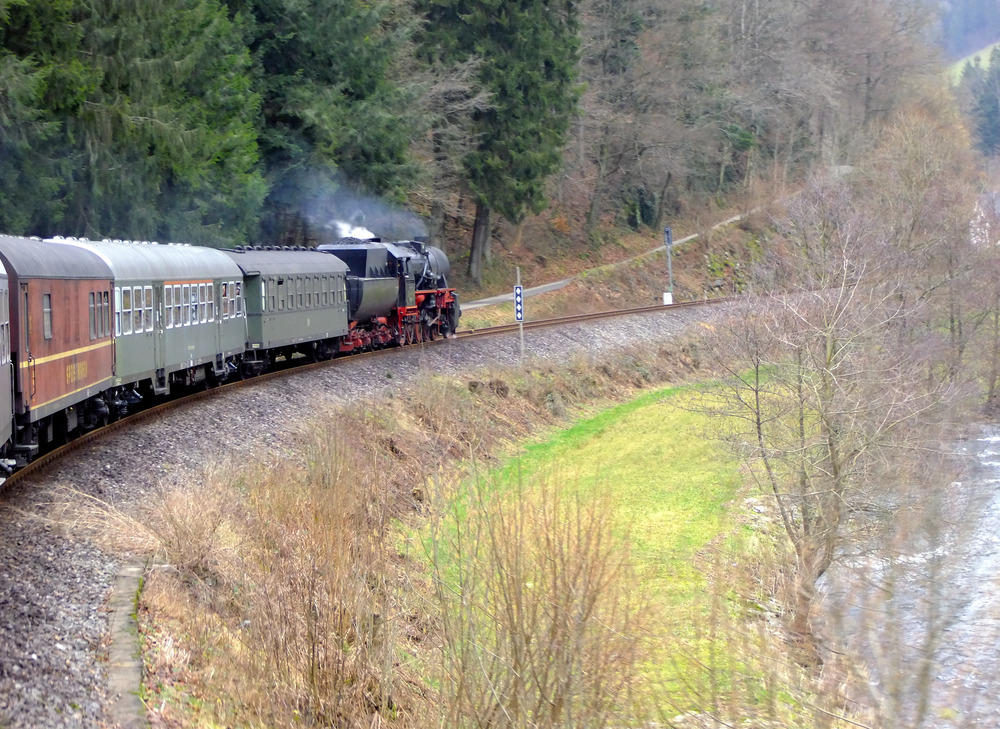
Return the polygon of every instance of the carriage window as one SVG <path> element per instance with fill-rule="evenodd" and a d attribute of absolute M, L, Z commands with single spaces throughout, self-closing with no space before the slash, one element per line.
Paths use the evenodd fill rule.
<path fill-rule="evenodd" d="M 95 338 L 101 338 L 106 336 L 107 332 L 104 326 L 104 309 L 102 292 L 99 291 L 94 293 L 94 313 L 95 319 L 94 324 Z"/>
<path fill-rule="evenodd" d="M 228 281 L 221 284 L 221 316 L 223 320 L 227 320 L 229 317 L 229 307 L 228 302 L 230 293 Z"/>
<path fill-rule="evenodd" d="M 313 289 L 312 280 L 310 277 L 306 277 L 304 284 L 305 292 L 305 305 L 307 308 L 311 308 L 313 304 Z"/>
<path fill-rule="evenodd" d="M 205 324 L 208 320 L 207 315 L 207 293 L 206 284 L 202 283 L 198 287 L 200 322 Z"/>
<path fill-rule="evenodd" d="M 301 309 L 304 305 L 304 286 L 303 281 L 301 277 L 296 277 L 296 296 L 297 308 Z"/>
<path fill-rule="evenodd" d="M 214 283 L 208 283 L 206 286 L 206 293 L 207 299 L 206 303 L 207 309 L 207 322 L 215 322 L 216 297 L 215 299 L 215 287 Z"/>
<path fill-rule="evenodd" d="M 51 298 L 51 294 L 45 293 L 43 296 L 43 334 L 45 339 L 52 339 L 52 321 Z"/>
<path fill-rule="evenodd" d="M 132 290 L 126 287 L 121 290 L 121 324 L 122 330 L 120 334 L 127 335 L 132 333 Z"/>
<path fill-rule="evenodd" d="M 173 290 L 172 286 L 168 285 L 164 289 L 165 317 L 165 321 L 164 325 L 167 330 L 173 328 Z"/>
<path fill-rule="evenodd" d="M 143 310 L 144 327 L 145 331 L 150 332 L 153 330 L 153 293 L 151 285 L 144 287 L 144 312 Z"/>
<path fill-rule="evenodd" d="M 95 305 L 95 292 L 89 292 L 89 315 L 90 335 L 90 339 L 93 340 L 97 338 L 97 313 Z"/>
<path fill-rule="evenodd" d="M 190 287 L 191 309 L 191 324 L 198 324 L 200 320 L 198 285 L 193 283 Z"/>
<path fill-rule="evenodd" d="M 109 292 L 105 291 L 102 295 L 103 301 L 103 312 L 104 336 L 111 335 L 110 322 L 111 309 L 109 301 Z"/>
<path fill-rule="evenodd" d="M 142 287 L 134 287 L 133 292 L 133 305 L 134 313 L 133 317 L 134 323 L 133 330 L 135 333 L 139 333 L 143 331 L 142 310 L 143 301 L 142 298 Z"/>
<path fill-rule="evenodd" d="M 115 332 L 116 336 L 121 336 L 122 332 L 122 301 L 121 290 L 119 287 L 115 287 L 114 291 L 115 297 L 115 304 L 114 308 L 115 312 Z"/>
<path fill-rule="evenodd" d="M 173 288 L 174 315 L 173 320 L 175 328 L 182 326 L 181 311 L 182 313 L 181 294 L 181 289 L 180 285 L 174 285 Z"/>
<path fill-rule="evenodd" d="M 270 310 L 275 310 L 276 306 L 276 284 L 275 279 L 272 278 L 268 280 L 268 285 L 270 301 Z"/>
<path fill-rule="evenodd" d="M 237 314 L 237 302 L 240 296 L 240 287 L 232 282 L 229 285 L 230 290 L 229 309 L 229 318 L 236 318 Z"/>

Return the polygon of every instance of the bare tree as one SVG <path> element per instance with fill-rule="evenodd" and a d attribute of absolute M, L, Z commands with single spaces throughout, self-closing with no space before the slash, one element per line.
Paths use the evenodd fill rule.
<path fill-rule="evenodd" d="M 821 182 L 796 200 L 782 235 L 784 245 L 794 248 L 792 263 L 782 276 L 799 290 L 766 298 L 724 333 L 722 365 L 728 374 L 722 386 L 707 396 L 719 413 L 727 416 L 727 434 L 743 456 L 749 473 L 762 489 L 771 495 L 794 554 L 788 628 L 806 651 L 805 658 L 814 657 L 813 615 L 819 579 L 827 572 L 851 528 L 851 511 L 880 498 L 878 472 L 922 443 L 918 422 L 933 422 L 947 394 L 946 381 L 926 379 L 928 351 L 912 338 L 910 324 L 918 312 L 903 305 L 891 251 L 871 235 L 876 230 L 856 206 L 845 184 Z"/>
<path fill-rule="evenodd" d="M 619 725 L 629 710 L 628 701 L 642 653 L 642 613 L 631 589 L 633 585 L 626 545 L 611 532 L 610 510 L 598 499 L 583 500 L 551 481 L 506 490 L 479 481 L 465 499 L 456 499 L 437 530 L 432 553 L 442 635 L 441 725 L 448 727 L 603 727 Z"/>
<path fill-rule="evenodd" d="M 444 248 L 447 232 L 447 219 L 460 216 L 461 200 L 458 190 L 463 189 L 461 160 L 472 144 L 466 129 L 466 121 L 476 110 L 485 106 L 487 102 L 485 93 L 475 88 L 475 76 L 479 62 L 475 58 L 450 65 L 438 63 L 423 65 L 411 65 L 407 70 L 411 82 L 421 88 L 416 113 L 428 121 L 426 133 L 414 142 L 414 153 L 425 161 L 426 176 L 424 182 L 414 193 L 418 206 L 427 211 L 429 220 L 429 236 L 431 244 Z"/>

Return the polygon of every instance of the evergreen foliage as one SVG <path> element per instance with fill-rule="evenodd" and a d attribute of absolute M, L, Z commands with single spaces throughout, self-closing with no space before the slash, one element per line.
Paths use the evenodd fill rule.
<path fill-rule="evenodd" d="M 520 222 L 528 212 L 537 213 L 546 207 L 545 181 L 561 164 L 563 142 L 579 97 L 577 82 L 580 27 L 574 0 L 423 0 L 417 5 L 426 17 L 427 28 L 421 40 L 421 52 L 425 58 L 453 64 L 476 58 L 478 89 L 486 93 L 487 101 L 476 108 L 468 121 L 468 134 L 475 142 L 463 159 L 465 182 L 476 199 L 478 209 L 469 274 L 478 281 L 480 248 L 488 245 L 489 211 L 495 210 L 512 222 Z"/>
<path fill-rule="evenodd" d="M 43 140 L 35 134 L 30 149 L 43 160 L 40 167 L 27 160 L 15 171 L 19 180 L 42 179 L 29 184 L 39 195 L 18 210 L 16 219 L 0 219 L 7 232 L 172 239 L 201 243 L 225 243 L 245 240 L 255 227 L 257 210 L 266 189 L 258 172 L 254 122 L 260 102 L 250 87 L 250 58 L 239 30 L 218 0 L 164 0 L 154 6 L 121 0 L 27 0 L 8 9 L 7 20 L 0 32 L 0 44 L 23 72 L 34 68 L 36 106 L 30 119 L 46 126 Z M 5 134 L 26 133 L 23 124 L 5 125 Z"/>
<path fill-rule="evenodd" d="M 477 281 L 490 254 L 492 212 L 516 224 L 545 208 L 549 194 L 567 202 L 565 235 L 599 241 L 608 223 L 661 226 L 665 217 L 736 191 L 749 193 L 756 179 L 795 180 L 815 160 L 847 165 L 863 135 L 937 71 L 921 43 L 928 12 L 912 0 L 775 3 L 626 0 L 163 0 L 155 4 L 116 0 L 0 0 L 0 229 L 4 232 L 168 239 L 210 244 L 254 243 L 307 244 L 323 239 L 330 221 L 352 217 L 360 193 L 413 204 L 430 216 L 432 231 L 443 244 L 447 228 L 474 231 L 468 270 Z M 992 71 L 972 67 L 967 74 L 984 151 L 1000 148 L 1000 91 Z M 949 4 L 948 13 L 968 17 L 982 2 Z M 581 105 L 572 152 L 564 148 L 568 132 Z"/>
<path fill-rule="evenodd" d="M 984 68 L 981 64 L 967 64 L 963 70 L 961 86 L 966 92 L 967 104 L 974 124 L 977 147 L 986 155 L 995 155 L 1000 152 L 1000 48 L 995 48 L 991 53 L 988 66 Z"/>
<path fill-rule="evenodd" d="M 491 105 L 473 115 L 473 135 L 481 141 L 465 160 L 469 184 L 481 201 L 513 222 L 519 222 L 527 212 L 538 213 L 546 206 L 545 181 L 559 166 L 564 138 L 579 95 L 575 86 L 578 47 L 576 9 L 574 2 L 555 2 L 491 0 L 477 7 L 470 17 L 470 30 L 476 33 L 475 50 L 484 60 L 480 68 L 482 84 L 491 94 Z"/>
<path fill-rule="evenodd" d="M 265 205 L 263 226 L 266 236 L 288 242 L 305 242 L 333 211 L 323 208 L 339 184 L 348 179 L 370 193 L 399 198 L 415 176 L 417 170 L 407 156 L 415 120 L 403 112 L 411 103 L 406 91 L 390 80 L 390 70 L 410 31 L 393 6 L 385 2 L 363 3 L 352 0 L 248 0 L 232 3 L 233 8 L 246 13 L 249 23 L 249 45 L 258 69 L 256 85 L 263 102 L 258 128 L 264 172 L 271 191 Z"/>

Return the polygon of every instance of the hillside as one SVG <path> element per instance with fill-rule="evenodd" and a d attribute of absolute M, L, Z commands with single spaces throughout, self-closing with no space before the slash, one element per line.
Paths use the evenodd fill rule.
<path fill-rule="evenodd" d="M 510 265 L 520 265 L 530 274 L 571 272 L 642 248 L 632 236 L 659 238 L 664 224 L 688 232 L 798 184 L 817 166 L 853 164 L 867 137 L 906 108 L 936 97 L 937 55 L 927 40 L 936 18 L 901 0 L 751 4 L 724 0 L 708 13 L 698 0 L 554 3 L 526 0 L 501 19 L 481 0 L 458 14 L 447 0 L 406 0 L 374 6 L 349 0 L 170 0 L 152 16 L 121 0 L 98 6 L 82 1 L 24 0 L 0 10 L 0 64 L 5 92 L 0 122 L 0 229 L 7 233 L 179 241 L 218 246 L 249 243 L 311 245 L 335 236 L 335 228 L 365 210 L 367 227 L 387 238 L 425 233 L 448 249 L 472 282 L 459 281 L 465 291 L 507 288 Z M 376 208 L 402 211 L 377 223 Z"/>

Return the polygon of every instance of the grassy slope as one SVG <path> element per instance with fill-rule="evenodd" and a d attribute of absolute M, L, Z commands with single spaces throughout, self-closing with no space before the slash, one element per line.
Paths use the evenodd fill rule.
<path fill-rule="evenodd" d="M 713 569 L 713 546 L 724 545 L 730 561 L 757 543 L 744 535 L 742 506 L 730 509 L 741 488 L 738 464 L 726 458 L 717 445 L 705 437 L 712 424 L 708 415 L 687 409 L 688 391 L 684 387 L 650 391 L 631 401 L 607 409 L 525 447 L 524 452 L 509 461 L 486 479 L 504 489 L 548 479 L 565 486 L 567 494 L 577 488 L 584 498 L 598 488 L 611 495 L 612 518 L 621 534 L 629 539 L 631 557 L 640 581 L 633 589 L 652 605 L 660 621 L 643 671 L 645 687 L 638 692 L 654 705 L 668 704 L 676 711 L 704 710 L 704 697 L 696 686 L 704 686 L 706 665 L 718 663 L 712 656 L 718 636 L 706 632 L 713 589 L 705 573 Z M 726 685 L 737 678 L 723 667 L 716 678 Z"/>
<path fill-rule="evenodd" d="M 704 579 L 695 566 L 697 553 L 721 533 L 731 528 L 726 512 L 728 503 L 736 494 L 739 480 L 735 465 L 720 457 L 717 447 L 699 435 L 709 425 L 704 415 L 682 409 L 683 389 L 653 391 L 635 400 L 607 410 L 554 435 L 550 440 L 529 446 L 517 463 L 506 466 L 504 474 L 508 480 L 517 477 L 518 466 L 527 477 L 551 472 L 568 485 L 578 485 L 585 495 L 590 489 L 609 489 L 613 494 L 612 505 L 621 528 L 630 532 L 633 551 L 656 599 L 681 604 L 704 586 Z"/>
<path fill-rule="evenodd" d="M 647 248 L 639 255 L 614 264 L 577 272 L 575 281 L 563 289 L 528 298 L 525 302 L 525 318 L 529 321 L 570 314 L 624 309 L 630 307 L 660 304 L 667 284 L 667 266 L 663 251 L 651 251 L 651 244 L 647 240 Z M 745 282 L 747 272 L 759 250 L 751 220 L 743 225 L 728 225 L 700 238 L 676 247 L 673 254 L 674 299 L 678 302 L 732 295 L 740 291 Z M 507 303 L 463 311 L 459 328 L 472 329 L 514 322 L 513 303 Z M 557 280 L 553 278 L 529 283 L 524 279 L 526 286 Z M 473 300 L 474 296 L 462 300 Z"/>
<path fill-rule="evenodd" d="M 989 66 L 990 55 L 993 49 L 1000 46 L 999 42 L 973 52 L 948 67 L 948 75 L 953 83 L 957 83 L 961 78 L 962 72 L 966 64 L 972 62 L 978 56 L 981 64 L 985 67 Z"/>

